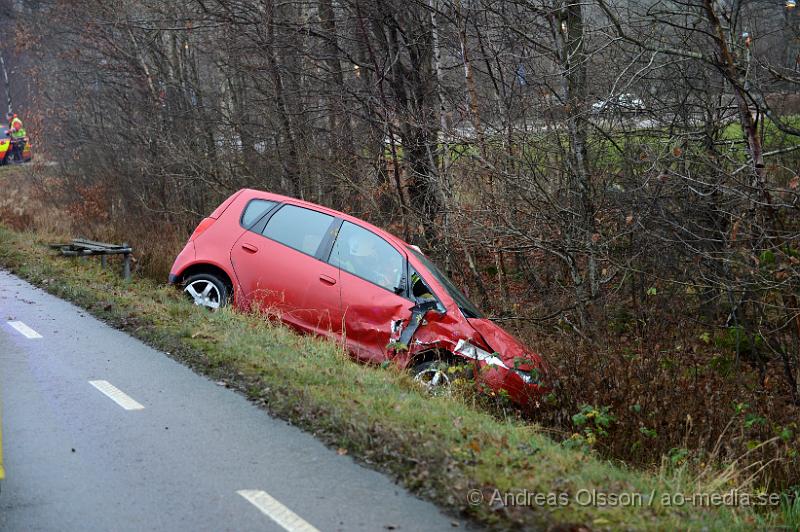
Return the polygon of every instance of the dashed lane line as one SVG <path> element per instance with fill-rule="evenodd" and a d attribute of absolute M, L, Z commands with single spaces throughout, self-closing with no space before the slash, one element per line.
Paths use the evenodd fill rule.
<path fill-rule="evenodd" d="M 263 513 L 288 532 L 319 532 L 318 530 L 271 496 L 266 492 L 259 490 L 240 490 L 236 492 L 247 500 Z"/>
<path fill-rule="evenodd" d="M 105 380 L 91 380 L 89 383 L 124 409 L 127 410 L 141 410 L 145 408 L 144 406 Z"/>
<path fill-rule="evenodd" d="M 43 337 L 37 332 L 21 321 L 7 321 L 8 325 L 24 336 L 29 339 L 39 339 Z"/>

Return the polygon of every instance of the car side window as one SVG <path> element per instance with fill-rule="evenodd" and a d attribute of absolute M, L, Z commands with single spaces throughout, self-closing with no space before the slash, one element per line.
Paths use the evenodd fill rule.
<path fill-rule="evenodd" d="M 274 207 L 277 203 L 273 201 L 258 199 L 254 199 L 249 201 L 242 214 L 240 222 L 241 226 L 247 229 L 251 229 L 254 224 L 266 213 Z"/>
<path fill-rule="evenodd" d="M 383 239 L 370 231 L 349 222 L 344 222 L 340 230 L 332 249 L 329 261 L 332 265 L 396 293 L 404 292 L 404 274 L 405 258 L 396 249 Z"/>
<path fill-rule="evenodd" d="M 410 287 L 412 298 L 418 302 L 438 301 L 433 292 L 419 273 L 412 267 L 409 268 L 410 274 Z"/>
<path fill-rule="evenodd" d="M 311 255 L 315 254 L 327 231 L 335 217 L 320 212 L 291 205 L 285 205 L 271 216 L 262 234 L 267 237 L 304 253 Z"/>

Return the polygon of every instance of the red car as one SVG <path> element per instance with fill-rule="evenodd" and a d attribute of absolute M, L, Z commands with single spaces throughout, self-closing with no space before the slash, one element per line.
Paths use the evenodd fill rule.
<path fill-rule="evenodd" d="M 232 195 L 199 224 L 172 267 L 169 282 L 180 286 L 196 304 L 214 309 L 231 303 L 240 310 L 258 309 L 275 313 L 285 323 L 301 331 L 344 340 L 351 353 L 361 361 L 379 363 L 391 359 L 402 367 L 412 368 L 416 379 L 430 387 L 450 384 L 446 365 L 470 363 L 479 381 L 496 391 L 504 390 L 517 404 L 534 404 L 544 389 L 540 379 L 544 370 L 541 358 L 504 330 L 486 318 L 418 248 L 360 219 L 308 202 L 246 188 Z"/>

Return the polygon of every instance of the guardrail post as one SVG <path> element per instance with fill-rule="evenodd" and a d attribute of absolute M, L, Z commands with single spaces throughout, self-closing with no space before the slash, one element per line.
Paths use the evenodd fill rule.
<path fill-rule="evenodd" d="M 130 280 L 131 275 L 130 266 L 130 253 L 124 253 L 123 274 L 123 278 L 126 280 Z M 128 245 L 125 241 L 122 245 L 127 249 Z"/>

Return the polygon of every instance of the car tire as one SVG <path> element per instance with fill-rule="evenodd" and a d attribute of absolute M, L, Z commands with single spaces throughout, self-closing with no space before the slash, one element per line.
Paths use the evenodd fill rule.
<path fill-rule="evenodd" d="M 188 299 L 198 306 L 202 306 L 213 310 L 217 310 L 228 305 L 230 300 L 230 291 L 228 285 L 220 278 L 216 275 L 207 273 L 201 273 L 188 276 L 183 283 L 183 291 L 186 295 Z"/>
<path fill-rule="evenodd" d="M 441 395 L 449 393 L 451 384 L 454 376 L 449 370 L 453 366 L 444 360 L 427 360 L 415 365 L 412 370 L 413 380 L 418 383 L 429 393 L 433 395 Z"/>

